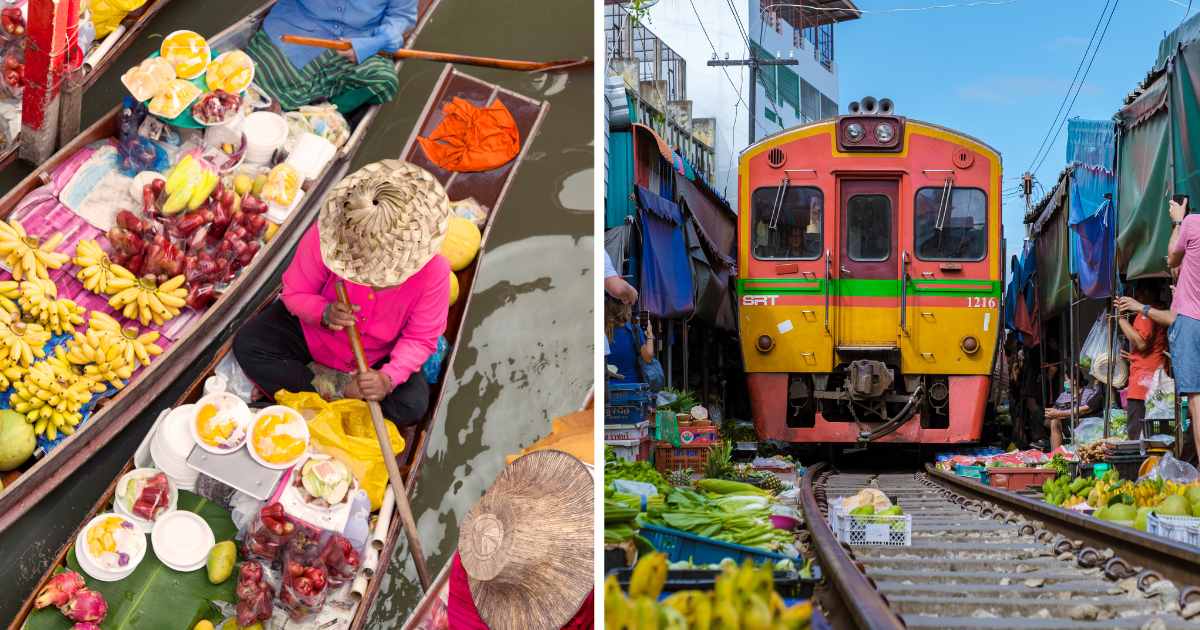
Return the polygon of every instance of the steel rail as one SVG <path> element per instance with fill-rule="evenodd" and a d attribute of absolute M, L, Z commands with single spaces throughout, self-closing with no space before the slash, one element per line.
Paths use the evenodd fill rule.
<path fill-rule="evenodd" d="M 814 490 L 815 478 L 829 466 L 822 462 L 809 467 L 803 475 L 800 488 L 800 504 L 810 536 L 810 544 L 816 554 L 825 579 L 831 582 L 835 593 L 854 621 L 854 627 L 863 630 L 895 630 L 907 627 L 900 618 L 890 607 L 884 598 L 851 559 L 833 533 L 820 509 Z"/>
<path fill-rule="evenodd" d="M 1110 548 L 1127 563 L 1155 571 L 1180 586 L 1200 586 L 1200 550 L 1168 539 L 1155 536 L 1127 527 L 1100 520 L 1082 513 L 1052 505 L 1039 499 L 985 485 L 977 481 L 940 470 L 927 463 L 926 472 L 929 479 L 948 489 L 974 499 L 986 501 L 1030 519 L 1040 520 L 1045 528 L 1071 539 L 1083 541 L 1085 545 L 1098 549 Z"/>

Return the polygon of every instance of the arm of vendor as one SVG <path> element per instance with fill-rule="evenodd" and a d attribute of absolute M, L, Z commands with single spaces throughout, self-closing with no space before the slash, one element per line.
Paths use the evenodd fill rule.
<path fill-rule="evenodd" d="M 370 371 L 354 378 L 344 393 L 347 397 L 382 400 L 398 385 L 406 382 L 436 350 L 438 338 L 446 328 L 449 300 L 449 263 L 440 255 L 436 255 L 417 272 L 398 286 L 383 288 L 366 286 L 343 281 L 354 310 L 343 308 L 337 301 L 335 283 L 340 280 L 325 264 L 321 257 L 318 229 L 314 224 L 302 238 L 292 262 L 283 276 L 281 298 L 288 311 L 300 320 L 302 331 L 314 361 L 344 372 L 353 372 L 357 369 L 344 327 L 352 322 L 358 326 Z"/>
<path fill-rule="evenodd" d="M 279 0 L 264 19 L 262 28 L 281 49 L 295 68 L 302 68 L 324 52 L 323 48 L 281 43 L 280 37 L 285 34 L 349 41 L 352 45 L 355 62 L 361 62 L 384 50 L 393 50 L 403 47 L 405 32 L 416 24 L 417 0 L 359 0 L 352 2 L 345 0 Z"/>

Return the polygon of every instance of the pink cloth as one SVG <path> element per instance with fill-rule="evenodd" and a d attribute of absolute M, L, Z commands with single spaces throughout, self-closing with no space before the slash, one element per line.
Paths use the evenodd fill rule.
<path fill-rule="evenodd" d="M 372 366 L 390 355 L 390 359 L 381 369 L 395 385 L 405 382 L 413 372 L 417 371 L 436 349 L 437 340 L 446 328 L 449 303 L 449 262 L 440 255 L 435 255 L 430 262 L 399 286 L 379 289 L 344 281 L 350 301 L 362 308 L 355 314 L 367 361 Z M 337 300 L 335 284 L 338 279 L 323 262 L 320 251 L 318 228 L 314 224 L 302 237 L 292 261 L 282 278 L 282 299 L 287 309 L 299 319 L 310 351 L 315 361 L 343 372 L 355 372 L 354 358 L 345 331 L 332 331 L 320 324 L 327 305 Z"/>
<path fill-rule="evenodd" d="M 451 560 L 452 564 L 448 582 L 449 589 L 447 607 L 449 626 L 452 630 L 489 630 L 489 626 L 483 621 L 474 603 L 470 590 L 469 577 L 459 555 L 456 551 Z M 594 626 L 594 589 L 587 596 L 574 617 L 563 626 L 561 630 L 592 630 Z"/>
<path fill-rule="evenodd" d="M 1171 307 L 1172 311 L 1200 321 L 1200 215 L 1190 214 L 1184 218 L 1180 227 L 1179 237 L 1175 245 L 1175 252 L 1183 253 L 1183 260 Z"/>

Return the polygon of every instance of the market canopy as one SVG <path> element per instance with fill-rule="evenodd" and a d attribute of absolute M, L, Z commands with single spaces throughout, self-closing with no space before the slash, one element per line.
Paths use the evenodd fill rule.
<path fill-rule="evenodd" d="M 1142 93 L 1119 112 L 1117 234 L 1117 264 L 1130 280 L 1166 273 L 1165 259 L 1171 226 L 1167 211 L 1170 135 L 1169 78 L 1167 73 L 1163 73 L 1150 83 Z"/>
<path fill-rule="evenodd" d="M 693 281 L 687 248 L 684 237 L 682 212 L 677 204 L 638 185 L 637 192 L 643 226 L 640 295 L 641 304 L 652 316 L 660 318 L 678 318 L 690 316 L 694 310 Z"/>
<path fill-rule="evenodd" d="M 1038 299 L 1042 317 L 1049 318 L 1068 307 L 1072 298 L 1069 249 L 1070 241 L 1067 225 L 1068 211 L 1068 195 L 1070 168 L 1062 173 L 1054 190 L 1035 206 L 1032 213 L 1033 221 L 1031 233 L 1036 241 L 1036 254 L 1038 282 Z"/>

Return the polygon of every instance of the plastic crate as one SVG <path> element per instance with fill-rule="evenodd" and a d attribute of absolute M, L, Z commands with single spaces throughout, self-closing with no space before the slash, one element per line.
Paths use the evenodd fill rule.
<path fill-rule="evenodd" d="M 637 424 L 647 420 L 649 413 L 649 406 L 638 404 L 605 404 L 605 425 L 622 424 Z"/>
<path fill-rule="evenodd" d="M 1189 545 L 1200 547 L 1200 517 L 1172 516 L 1157 515 L 1153 512 L 1147 515 L 1147 533 Z"/>
<path fill-rule="evenodd" d="M 981 480 L 986 470 L 984 466 L 955 464 L 954 467 L 954 473 L 959 476 Z"/>
<path fill-rule="evenodd" d="M 721 570 L 707 569 L 669 570 L 663 591 L 669 593 L 688 590 L 710 591 L 714 589 L 716 578 L 721 574 Z M 783 598 L 811 598 L 815 584 L 819 579 L 819 568 L 813 567 L 814 578 L 803 578 L 797 571 L 774 571 L 773 582 L 775 589 Z M 627 593 L 633 568 L 618 568 L 609 572 L 617 577 L 618 582 Z"/>
<path fill-rule="evenodd" d="M 912 516 L 907 514 L 898 516 L 868 515 L 850 515 L 831 508 L 829 515 L 830 526 L 839 541 L 852 545 L 903 546 L 911 546 Z"/>
<path fill-rule="evenodd" d="M 656 469 L 664 475 L 676 470 L 691 469 L 696 472 L 701 472 L 706 462 L 711 445 L 675 447 L 668 442 L 658 442 L 655 448 L 654 460 Z"/>
<path fill-rule="evenodd" d="M 1016 492 L 1033 487 L 1040 487 L 1045 480 L 1057 477 L 1057 471 L 1053 469 L 1029 467 L 994 467 L 985 471 L 984 483 L 993 487 L 1005 489 Z"/>
<path fill-rule="evenodd" d="M 614 453 L 618 458 L 630 461 L 648 461 L 650 457 L 650 449 L 651 441 L 647 439 L 623 440 L 609 440 L 605 439 L 605 444 L 613 449 Z"/>
<path fill-rule="evenodd" d="M 1127 455 L 1125 456 L 1109 456 L 1102 461 L 1109 464 L 1111 468 L 1116 470 L 1120 478 L 1124 480 L 1136 481 L 1139 476 L 1140 467 L 1147 457 L 1143 455 Z"/>
<path fill-rule="evenodd" d="M 644 537 L 659 551 L 667 554 L 669 561 L 690 561 L 695 564 L 716 564 L 729 557 L 740 564 L 747 558 L 757 563 L 787 559 L 784 555 L 755 548 L 725 542 L 674 529 L 652 525 L 643 525 L 639 532 Z"/>
<path fill-rule="evenodd" d="M 649 421 L 643 421 L 635 424 L 606 424 L 604 429 L 605 433 L 604 437 L 606 441 L 613 440 L 634 440 L 649 439 Z"/>
<path fill-rule="evenodd" d="M 648 404 L 651 399 L 651 393 L 648 384 L 644 383 L 613 383 L 608 385 L 606 393 L 606 402 L 616 404 L 643 403 Z"/>

